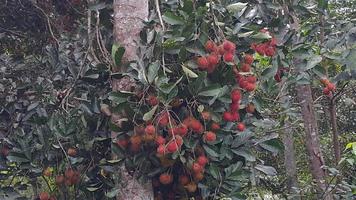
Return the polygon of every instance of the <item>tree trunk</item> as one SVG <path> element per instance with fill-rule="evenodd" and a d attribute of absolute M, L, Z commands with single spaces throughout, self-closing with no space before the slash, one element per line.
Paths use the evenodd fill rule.
<path fill-rule="evenodd" d="M 330 114 L 330 118 L 331 122 L 333 139 L 333 147 L 334 151 L 335 161 L 336 167 L 341 159 L 340 146 L 338 135 L 337 121 L 336 114 L 336 110 L 335 99 L 331 99 L 330 104 L 329 110 Z"/>
<path fill-rule="evenodd" d="M 312 175 L 313 178 L 316 183 L 317 189 L 317 193 L 318 199 L 322 199 L 329 200 L 333 199 L 331 194 L 327 191 L 327 186 L 325 182 L 325 175 L 326 177 L 325 171 L 321 168 L 324 164 L 323 156 L 320 147 L 317 121 L 315 115 L 313 104 L 312 93 L 310 85 L 297 85 L 297 94 L 298 98 L 301 108 L 301 112 L 304 123 L 306 147 L 309 159 L 309 162 Z"/>
<path fill-rule="evenodd" d="M 293 200 L 301 200 L 299 192 L 297 174 L 297 170 L 295 154 L 293 131 L 293 127 L 291 127 L 291 125 L 289 117 L 288 117 L 284 124 L 284 130 L 282 138 L 283 138 L 284 150 L 284 164 L 285 166 L 287 179 L 286 180 L 287 183 L 288 197 Z M 289 101 L 289 92 L 287 88 L 288 87 L 283 87 L 286 83 L 286 79 L 284 79 L 278 84 L 279 92 L 280 90 L 279 98 L 279 102 L 282 106 L 287 101 Z"/>
<path fill-rule="evenodd" d="M 286 129 L 283 136 L 284 150 L 284 162 L 286 171 L 287 181 L 287 185 L 288 193 L 292 196 L 291 199 L 294 200 L 298 200 L 300 199 L 300 195 L 298 193 L 298 186 L 296 166 L 295 153 L 294 147 L 293 130 L 292 128 L 287 128 L 289 129 Z M 289 123 L 286 123 L 285 126 L 289 126 Z"/>
<path fill-rule="evenodd" d="M 123 62 L 133 61 L 138 59 L 137 52 L 138 54 L 138 45 L 140 38 L 140 32 L 144 26 L 142 21 L 147 19 L 149 13 L 148 0 L 114 0 L 113 7 L 114 5 L 114 37 L 116 42 L 126 49 L 123 58 Z M 153 200 L 153 191 L 151 183 L 141 183 L 136 179 L 130 175 L 124 167 L 122 167 L 121 173 L 121 177 L 120 191 L 117 199 L 124 200 Z M 113 80 L 113 90 L 131 90 L 135 84 L 133 80 L 128 77 L 124 77 L 124 78 Z M 114 123 L 120 121 L 120 114 L 113 114 L 112 119 Z M 125 70 L 120 66 L 115 66 L 117 71 L 125 72 Z M 116 138 L 117 135 L 113 132 L 111 137 Z"/>

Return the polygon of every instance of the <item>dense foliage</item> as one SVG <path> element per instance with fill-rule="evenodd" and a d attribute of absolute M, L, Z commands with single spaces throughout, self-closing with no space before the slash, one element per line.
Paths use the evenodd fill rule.
<path fill-rule="evenodd" d="M 10 8 L 9 18 L 14 15 L 16 9 L 21 10 L 16 17 L 16 22 L 11 20 L 4 23 L 12 31 L 21 32 L 23 37 L 6 32 L 1 37 L 1 91 L 0 95 L 1 113 L 1 165 L 1 199 L 13 199 L 23 197 L 29 198 L 38 196 L 42 192 L 47 192 L 58 199 L 69 199 L 90 197 L 101 198 L 107 190 L 115 185 L 114 180 L 107 174 L 114 171 L 113 165 L 118 162 L 111 161 L 110 147 L 111 141 L 107 123 L 107 118 L 100 113 L 100 104 L 106 97 L 110 90 L 109 83 L 109 68 L 104 64 L 102 53 L 92 54 L 99 51 L 96 43 L 81 35 L 87 35 L 88 27 L 81 26 L 86 23 L 87 17 L 80 14 L 88 10 L 86 3 L 65 5 L 59 3 L 37 4 L 28 2 L 29 6 L 18 1 L 9 1 L 8 5 L 2 5 L 3 9 Z M 102 36 L 108 39 L 107 47 L 111 47 L 111 25 L 107 26 L 101 25 Z M 36 26 L 36 21 L 21 21 L 27 15 L 23 13 L 31 13 L 42 22 L 41 26 Z M 38 27 L 43 26 L 47 28 L 35 33 L 33 28 L 19 29 L 23 26 Z M 55 24 L 55 19 L 60 24 L 68 28 Z M 70 18 L 70 22 L 59 21 Z M 77 29 L 72 23 L 80 24 Z M 10 28 L 16 24 L 16 31 Z M 53 32 L 48 31 L 50 26 Z M 94 36 L 94 32 L 89 33 Z M 32 41 L 36 42 L 35 46 Z"/>
<path fill-rule="evenodd" d="M 288 189 L 283 163 L 283 138 L 285 134 L 294 134 L 299 187 L 297 194 L 308 199 L 315 199 L 316 190 L 313 184 L 304 147 L 303 127 L 295 89 L 297 85 L 311 83 L 321 132 L 321 143 L 326 162 L 325 170 L 331 175 L 327 178 L 328 189 L 339 199 L 351 198 L 355 193 L 355 126 L 355 88 L 356 34 L 352 2 L 328 1 L 309 2 L 301 1 L 210 1 L 172 0 L 150 5 L 151 14 L 141 35 L 138 59 L 125 64 L 121 59 L 125 51 L 119 44 L 113 44 L 111 19 L 112 15 L 112 1 L 89 3 L 82 1 L 29 1 L 13 0 L 0 6 L 2 14 L 0 31 L 0 73 L 0 149 L 0 199 L 28 199 L 33 197 L 43 199 L 113 199 L 119 192 L 120 176 L 118 172 L 123 165 L 137 178 L 143 181 L 152 180 L 156 199 L 220 199 L 227 197 L 234 199 L 256 199 L 265 195 L 273 195 L 277 198 L 293 197 Z M 335 101 L 343 158 L 336 164 L 333 159 L 329 104 Z M 123 78 L 129 80 L 129 89 L 112 91 L 112 79 Z"/>

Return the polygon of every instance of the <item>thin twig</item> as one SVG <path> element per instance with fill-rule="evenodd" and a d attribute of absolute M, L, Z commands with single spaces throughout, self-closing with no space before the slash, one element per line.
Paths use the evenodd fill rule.
<path fill-rule="evenodd" d="M 275 132 L 287 129 L 292 127 L 296 124 L 300 122 L 300 120 L 296 120 L 295 122 L 290 124 L 290 125 L 282 127 L 282 128 L 275 129 L 264 131 L 267 133 Z"/>
<path fill-rule="evenodd" d="M 75 79 L 70 87 L 67 91 L 61 102 L 61 106 L 65 111 L 63 103 L 68 101 L 68 97 L 71 93 L 80 77 L 84 68 L 84 66 L 88 57 L 90 50 L 92 46 L 91 31 L 91 11 L 89 8 L 88 13 L 88 44 L 89 42 L 88 48 L 84 56 L 83 62 L 82 63 L 80 67 L 77 75 Z"/>
<path fill-rule="evenodd" d="M 67 153 L 63 147 L 57 135 L 56 136 L 57 141 L 65 156 L 67 160 L 70 167 L 71 168 L 72 168 L 71 165 L 71 161 L 70 163 L 69 156 L 68 157 Z"/>
<path fill-rule="evenodd" d="M 214 31 L 215 36 L 219 38 L 219 36 L 216 29 L 214 28 L 217 27 L 215 20 L 215 17 L 214 12 L 212 6 L 212 0 L 210 0 L 209 6 L 211 14 L 212 14 L 213 20 L 213 26 L 212 27 Z M 208 33 L 207 35 L 209 35 Z"/>
<path fill-rule="evenodd" d="M 79 11 L 79 10 L 75 8 L 71 1 L 67 0 L 66 1 L 70 6 L 73 10 L 79 14 L 84 16 L 85 14 L 84 13 Z"/>
<path fill-rule="evenodd" d="M 163 21 L 161 13 L 160 8 L 159 0 L 155 0 L 156 11 L 159 18 L 162 29 L 163 34 L 162 35 L 162 44 L 164 41 L 163 35 L 166 29 Z M 163 72 L 165 76 L 166 74 L 165 58 L 165 53 L 163 48 L 162 53 L 162 62 Z"/>
<path fill-rule="evenodd" d="M 280 99 L 280 98 L 283 94 L 284 93 L 284 89 L 287 83 L 288 82 L 284 81 L 280 90 L 280 91 L 277 96 L 274 100 L 274 102 L 275 102 Z"/>
<path fill-rule="evenodd" d="M 0 31 L 1 30 L 8 33 L 16 36 L 25 38 L 27 36 L 24 35 L 11 30 L 0 27 Z"/>
<path fill-rule="evenodd" d="M 11 179 L 11 180 L 8 185 L 8 187 L 10 187 L 12 183 L 15 178 L 16 177 L 18 177 L 16 175 L 18 174 L 14 174 L 12 178 Z"/>
<path fill-rule="evenodd" d="M 216 17 L 212 6 L 213 2 L 214 1 L 210 0 L 210 4 L 209 4 L 213 18 L 213 22 L 214 26 L 212 27 L 216 27 L 218 28 L 218 32 L 217 34 L 215 28 L 214 29 L 215 34 L 218 38 L 219 39 L 220 37 L 224 39 L 225 39 L 225 37 L 224 33 L 221 28 L 221 27 L 216 24 Z"/>
<path fill-rule="evenodd" d="M 343 95 L 342 91 L 343 92 L 345 88 L 348 84 L 350 82 L 346 82 L 341 88 L 331 99 L 332 101 L 339 97 L 339 95 L 340 97 L 342 93 Z"/>
<path fill-rule="evenodd" d="M 317 103 L 317 101 L 318 101 L 324 97 L 326 95 L 322 95 L 318 97 L 313 101 L 313 104 Z"/>
<path fill-rule="evenodd" d="M 75 99 L 79 101 L 92 102 L 90 100 L 77 97 L 72 97 Z"/>
<path fill-rule="evenodd" d="M 162 30 L 165 31 L 165 27 L 162 17 L 160 9 L 159 0 L 155 0 L 156 10 L 160 21 L 161 27 L 162 25 Z"/>
<path fill-rule="evenodd" d="M 98 11 L 96 11 L 96 19 L 97 17 L 96 26 L 96 34 L 97 44 L 101 53 L 103 58 L 104 58 L 104 62 L 105 62 L 110 65 L 111 64 L 112 64 L 109 54 L 106 48 L 102 38 L 101 32 L 99 27 L 100 23 L 100 12 Z M 95 55 L 93 57 L 97 59 Z"/>
<path fill-rule="evenodd" d="M 331 185 L 331 184 L 335 178 L 336 178 L 338 174 L 335 174 L 331 179 L 327 185 L 327 186 L 323 193 L 321 197 L 322 197 L 322 200 L 324 200 L 326 197 L 326 195 L 328 191 L 327 191 Z M 342 169 L 346 166 L 344 164 L 340 169 L 339 171 L 344 170 Z M 336 185 L 330 190 L 330 193 L 335 189 Z"/>
<path fill-rule="evenodd" d="M 57 38 L 55 37 L 53 32 L 52 29 L 50 19 L 46 13 L 45 14 L 44 10 L 35 4 L 32 4 L 32 5 L 42 12 L 45 17 L 46 17 L 49 30 L 50 33 L 53 39 L 56 41 L 57 45 L 58 46 L 59 46 L 59 42 Z"/>
<path fill-rule="evenodd" d="M 102 55 L 107 63 L 107 64 L 112 65 L 113 65 L 113 63 L 110 57 L 110 55 L 105 46 L 104 41 L 103 41 L 101 32 L 99 27 L 100 23 L 100 14 L 98 10 L 97 13 L 97 20 L 96 27 L 97 41 L 102 54 Z"/>
<path fill-rule="evenodd" d="M 101 44 L 99 37 L 99 31 L 100 17 L 100 13 L 97 9 L 96 14 L 96 27 L 95 25 L 96 33 L 96 38 L 98 47 L 101 53 L 104 54 Z"/>

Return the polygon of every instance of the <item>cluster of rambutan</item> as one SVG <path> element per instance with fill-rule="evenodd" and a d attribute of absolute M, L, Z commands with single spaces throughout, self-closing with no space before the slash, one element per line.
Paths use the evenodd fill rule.
<path fill-rule="evenodd" d="M 70 186 L 78 184 L 80 181 L 80 172 L 71 168 L 69 168 L 65 170 L 64 174 L 60 174 L 55 177 L 55 179 L 56 185 L 60 187 L 66 185 L 66 186 Z M 55 196 L 51 196 L 46 192 L 41 192 L 39 195 L 39 199 L 42 200 L 56 200 L 56 198 Z M 47 168 L 43 171 L 43 175 L 47 177 L 53 176 L 52 175 L 52 173 L 49 168 Z"/>
<path fill-rule="evenodd" d="M 231 97 L 232 103 L 230 105 L 230 111 L 226 111 L 223 113 L 223 117 L 224 121 L 230 122 L 237 121 L 240 119 L 238 111 L 239 109 L 239 102 L 241 99 L 241 94 L 240 90 L 236 89 L 235 89 L 231 91 Z"/>
<path fill-rule="evenodd" d="M 236 81 L 242 89 L 244 89 L 249 92 L 251 92 L 255 90 L 256 88 L 256 82 L 257 80 L 255 76 L 251 75 L 241 75 L 243 74 L 239 71 L 247 73 L 251 71 L 251 65 L 253 62 L 253 56 L 249 54 L 246 54 L 242 63 L 241 62 L 240 71 L 238 69 L 234 68 L 233 70 L 235 77 Z"/>
<path fill-rule="evenodd" d="M 155 140 L 158 146 L 157 150 L 157 154 L 162 156 L 167 153 L 173 153 L 179 150 L 183 143 L 183 139 L 188 133 L 188 131 L 198 134 L 203 134 L 203 139 L 208 142 L 212 142 L 216 140 L 216 136 L 214 132 L 210 131 L 206 131 L 204 134 L 204 127 L 201 122 L 197 119 L 193 117 L 189 116 L 190 117 L 185 118 L 181 124 L 176 125 L 176 121 L 172 119 L 169 115 L 164 113 L 162 117 L 158 121 L 159 127 L 166 127 L 167 125 L 168 131 L 168 141 L 161 135 L 157 135 Z M 148 125 L 145 130 L 145 133 L 151 135 L 156 134 L 156 128 L 152 125 Z M 171 121 L 171 124 L 165 123 L 166 121 Z M 171 119 L 166 120 L 165 119 L 167 116 Z M 161 122 L 163 117 L 163 123 Z M 174 126 L 175 127 L 171 127 L 171 125 Z"/>
<path fill-rule="evenodd" d="M 59 187 L 60 186 L 64 184 L 68 186 L 71 186 L 79 183 L 80 181 L 80 172 L 76 170 L 69 168 L 65 170 L 64 175 L 57 175 L 56 178 L 56 183 Z"/>
<path fill-rule="evenodd" d="M 198 57 L 197 59 L 197 63 L 200 70 L 204 70 L 210 73 L 214 71 L 218 65 L 222 56 L 224 62 L 233 62 L 234 60 L 234 55 L 236 47 L 236 46 L 233 42 L 226 40 L 220 45 L 219 46 L 214 42 L 210 40 L 208 41 L 207 41 L 205 45 L 205 50 L 210 53 L 206 56 Z"/>
<path fill-rule="evenodd" d="M 196 158 L 196 159 L 192 164 L 190 167 L 190 171 L 188 171 L 178 176 L 178 182 L 181 186 L 185 187 L 188 191 L 192 193 L 196 191 L 197 188 L 196 183 L 200 181 L 204 178 L 204 173 L 206 164 L 210 161 L 208 159 L 205 155 L 201 155 Z M 164 185 L 168 185 L 173 183 L 174 181 L 174 175 L 168 172 L 166 172 L 159 175 L 159 182 L 160 184 Z M 159 183 L 154 183 L 156 185 Z"/>
<path fill-rule="evenodd" d="M 258 54 L 265 56 L 272 57 L 274 56 L 276 51 L 276 47 L 277 43 L 275 38 L 272 38 L 272 39 L 266 42 L 258 44 L 254 43 L 251 44 L 251 49 L 255 50 Z"/>
<path fill-rule="evenodd" d="M 239 121 L 240 119 L 239 112 L 239 106 L 242 95 L 239 89 L 233 89 L 231 93 L 231 98 L 232 102 L 230 105 L 230 110 L 223 113 L 223 120 L 227 122 Z M 241 122 L 237 124 L 237 130 L 240 131 L 244 131 L 245 127 L 244 123 Z"/>
<path fill-rule="evenodd" d="M 323 85 L 325 86 L 323 90 L 323 94 L 329 96 L 331 96 L 333 91 L 334 93 L 336 89 L 336 88 L 335 84 L 331 83 L 327 78 L 323 78 L 320 80 Z"/>
<path fill-rule="evenodd" d="M 55 200 L 57 199 L 53 196 L 50 196 L 49 193 L 45 192 L 41 192 L 38 197 L 39 197 L 40 200 Z"/>
<path fill-rule="evenodd" d="M 147 125 L 143 126 L 142 125 L 134 127 L 134 134 L 128 139 L 124 137 L 118 139 L 116 142 L 118 146 L 124 149 L 129 146 L 131 151 L 135 153 L 140 150 L 143 142 L 154 142 L 157 146 L 156 153 L 157 157 L 161 159 L 162 166 L 168 167 L 174 165 L 174 160 L 169 159 L 168 155 L 177 152 L 179 152 L 183 144 L 183 138 L 190 134 L 195 134 L 202 138 L 202 141 L 209 143 L 216 141 L 216 131 L 220 130 L 220 125 L 217 123 L 212 121 L 210 113 L 206 111 L 201 112 L 201 118 L 208 124 L 210 124 L 210 130 L 205 130 L 204 126 L 200 120 L 192 116 L 188 116 L 180 122 L 173 117 L 172 117 L 170 112 L 163 111 L 156 117 L 154 121 L 147 122 Z M 197 188 L 196 183 L 204 178 L 204 169 L 209 160 L 205 155 L 204 150 L 200 150 L 199 153 L 196 152 L 197 157 L 194 162 L 184 167 L 188 169 L 191 176 L 186 175 L 179 177 L 179 182 L 190 192 L 194 192 Z M 164 185 L 171 184 L 174 180 L 173 175 L 167 172 L 164 172 L 159 177 L 159 182 Z M 153 99 L 151 96 L 149 99 Z"/>
<path fill-rule="evenodd" d="M 180 175 L 167 171 L 158 175 L 153 184 L 156 185 L 169 185 L 173 187 L 177 185 L 184 186 L 188 192 L 194 193 L 197 189 L 197 183 L 204 178 L 205 167 L 209 162 L 204 150 L 199 142 L 193 151 L 185 151 L 182 147 L 187 147 L 184 142 L 188 135 L 201 139 L 200 142 L 207 143 L 214 143 L 217 138 L 216 133 L 220 128 L 219 124 L 212 121 L 210 113 L 206 111 L 201 112 L 199 118 L 196 118 L 191 115 L 179 120 L 176 115 L 173 115 L 173 111 L 163 111 L 154 117 L 154 120 L 148 122 L 144 125 L 140 125 L 135 127 L 133 135 L 119 138 L 116 142 L 118 146 L 124 149 L 129 148 L 131 152 L 135 153 L 141 150 L 142 144 L 146 142 L 156 149 L 156 155 L 160 160 L 162 167 L 179 168 L 185 172 Z M 233 67 L 236 80 L 240 88 L 233 89 L 230 94 L 232 102 L 229 110 L 223 113 L 223 120 L 227 122 L 237 122 L 236 129 L 239 131 L 245 131 L 245 124 L 240 121 L 239 110 L 243 90 L 250 92 L 256 90 L 256 77 L 251 74 L 251 66 L 254 61 L 254 57 L 249 54 L 245 54 L 239 68 Z M 196 61 L 199 69 L 210 73 L 214 71 L 221 61 L 229 64 L 234 63 L 235 57 L 236 46 L 233 42 L 226 40 L 219 45 L 210 40 L 205 43 L 206 56 L 198 57 Z M 262 51 L 257 49 L 263 48 L 263 54 L 263 55 L 272 56 L 271 49 L 275 52 L 275 41 L 273 38 L 271 41 L 257 45 L 255 50 L 260 54 Z M 176 164 L 175 155 L 179 154 L 184 151 L 184 155 L 190 157 L 184 165 Z M 146 103 L 151 106 L 155 106 L 160 103 L 158 99 L 155 95 L 149 95 L 146 99 Z M 251 103 L 245 107 L 247 113 L 255 113 L 255 106 Z M 201 121 L 204 121 L 204 126 Z"/>
<path fill-rule="evenodd" d="M 238 82 L 240 87 L 243 89 L 244 89 L 249 92 L 251 92 L 255 90 L 256 88 L 256 82 L 257 80 L 255 76 L 250 75 L 248 76 L 242 76 L 237 79 Z"/>
<path fill-rule="evenodd" d="M 172 118 L 170 119 L 171 123 L 167 125 L 168 130 L 168 134 L 165 139 L 162 135 L 157 136 L 155 140 L 158 146 L 157 151 L 157 157 L 163 157 L 167 154 L 172 153 L 178 151 L 183 143 L 183 139 L 188 133 L 197 134 L 202 136 L 203 141 L 208 142 L 214 142 L 216 139 L 216 135 L 214 131 L 220 130 L 220 126 L 215 122 L 211 122 L 211 131 L 206 131 L 202 123 L 197 119 L 191 116 L 187 116 L 180 124 L 176 125 L 175 126 L 176 122 Z M 202 149 L 196 153 L 197 157 L 193 163 L 189 164 L 189 166 L 185 166 L 186 172 L 178 177 L 178 183 L 185 188 L 188 192 L 193 193 L 197 190 L 197 182 L 201 181 L 204 177 L 204 169 L 207 163 L 208 163 L 208 159 L 205 155 Z M 159 177 L 159 181 L 162 185 L 166 185 L 174 183 L 174 177 L 172 173 L 164 172 Z M 210 113 L 206 111 L 201 113 L 201 118 L 207 122 L 207 123 L 211 120 Z M 149 129 L 151 134 L 153 132 L 153 128 L 151 126 Z M 174 127 L 170 127 L 173 122 Z M 166 142 L 166 138 L 170 141 Z"/>

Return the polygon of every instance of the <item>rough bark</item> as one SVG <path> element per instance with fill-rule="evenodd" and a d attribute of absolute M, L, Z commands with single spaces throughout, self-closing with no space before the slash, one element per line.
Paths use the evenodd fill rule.
<path fill-rule="evenodd" d="M 297 169 L 295 155 L 294 141 L 293 132 L 293 127 L 291 127 L 291 123 L 290 123 L 289 119 L 287 119 L 284 124 L 284 130 L 282 138 L 283 138 L 284 150 L 284 163 L 286 171 L 286 175 L 287 177 L 286 181 L 288 193 L 289 194 L 288 198 L 292 200 L 301 200 L 299 192 L 297 174 Z M 286 83 L 286 79 L 283 79 L 278 86 L 280 91 L 279 100 L 282 106 L 287 100 L 288 102 L 290 97 L 288 87 L 284 87 Z"/>
<path fill-rule="evenodd" d="M 328 200 L 333 199 L 331 194 L 326 191 L 327 187 L 325 180 L 326 175 L 324 170 L 321 168 L 324 164 L 323 156 L 320 147 L 319 135 L 318 131 L 318 127 L 313 105 L 312 93 L 310 85 L 297 85 L 297 95 L 301 108 L 301 112 L 304 123 L 305 139 L 306 147 L 309 159 L 309 163 L 311 171 L 312 176 L 316 184 L 317 193 L 318 199 L 323 199 Z"/>
<path fill-rule="evenodd" d="M 339 133 L 338 135 L 337 121 L 336 110 L 335 99 L 332 99 L 330 102 L 330 106 L 329 108 L 331 124 L 332 130 L 333 140 L 333 146 L 335 159 L 335 163 L 337 166 L 341 158 L 340 148 L 339 137 L 338 139 Z"/>
<path fill-rule="evenodd" d="M 302 118 L 304 122 L 305 138 L 305 142 L 309 161 L 310 170 L 315 183 L 316 183 L 317 199 L 332 200 L 333 198 L 331 194 L 327 191 L 327 185 L 325 181 L 326 176 L 325 171 L 321 168 L 324 164 L 323 156 L 321 151 L 318 130 L 318 126 L 313 105 L 313 101 L 311 87 L 309 83 L 305 85 L 297 85 L 296 89 L 297 91 L 297 96 L 299 103 L 301 107 L 301 112 Z M 296 32 L 300 32 L 300 21 L 297 14 L 292 9 L 289 13 L 289 5 L 285 3 L 283 7 L 286 14 L 290 16 L 289 24 L 291 29 L 295 30 Z M 298 58 L 294 58 L 293 62 L 293 66 L 296 68 L 298 73 L 302 70 L 303 66 L 301 60 Z M 295 44 L 302 42 L 298 34 L 296 34 L 295 40 Z M 319 39 L 324 40 L 324 33 L 322 33 Z"/>
<path fill-rule="evenodd" d="M 299 196 L 298 192 L 297 171 L 294 146 L 293 129 L 291 128 L 287 128 L 289 129 L 286 129 L 283 136 L 284 150 L 284 164 L 285 164 L 287 180 L 286 181 L 288 192 L 291 196 L 291 199 L 295 200 L 299 200 L 300 198 L 300 194 Z M 285 126 L 289 126 L 288 122 L 287 124 L 286 122 Z"/>
<path fill-rule="evenodd" d="M 147 19 L 149 13 L 148 0 L 115 0 L 113 4 L 114 8 L 114 35 L 115 41 L 125 48 L 125 53 L 123 57 L 123 62 L 133 61 L 138 59 L 137 52 L 138 54 L 138 44 L 140 37 L 140 32 L 143 27 L 143 20 Z M 121 178 L 120 191 L 117 199 L 124 200 L 153 200 L 153 191 L 151 183 L 142 183 L 130 175 L 124 167 L 121 169 Z M 121 79 L 113 80 L 113 90 L 132 90 L 135 85 L 131 78 L 125 77 Z M 120 125 L 120 114 L 113 113 L 112 120 L 114 123 Z M 125 70 L 122 66 L 116 66 L 116 69 L 122 72 Z M 111 137 L 115 138 L 116 134 L 113 132 Z"/>
<path fill-rule="evenodd" d="M 129 61 L 137 59 L 138 57 L 137 55 L 138 43 L 140 39 L 140 33 L 144 25 L 142 22 L 148 18 L 149 12 L 148 4 L 148 0 L 115 0 L 113 5 L 114 7 L 114 35 L 115 39 L 121 46 L 125 47 L 125 51 L 124 60 Z"/>

